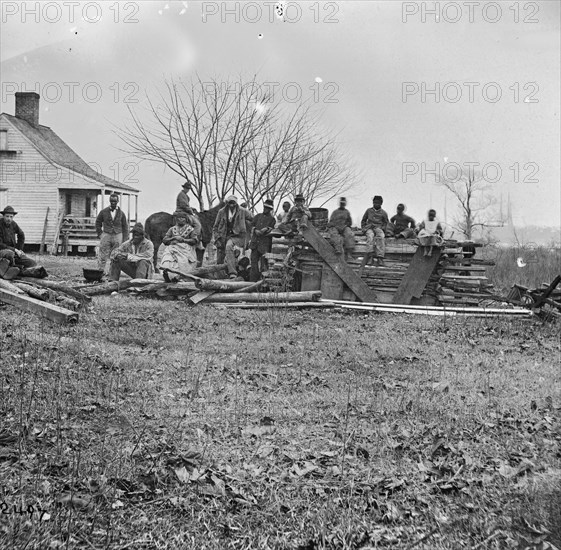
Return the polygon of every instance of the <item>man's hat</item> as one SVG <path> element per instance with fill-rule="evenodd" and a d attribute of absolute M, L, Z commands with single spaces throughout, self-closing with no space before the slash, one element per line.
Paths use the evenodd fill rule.
<path fill-rule="evenodd" d="M 227 203 L 234 202 L 237 204 L 238 203 L 238 199 L 235 196 L 231 195 L 233 196 L 229 196 L 226 200 Z"/>
<path fill-rule="evenodd" d="M 298 193 L 295 197 L 294 201 L 305 201 L 305 197 L 300 193 Z"/>
<path fill-rule="evenodd" d="M 183 210 L 176 210 L 173 214 L 174 217 L 179 218 L 177 217 L 187 218 L 187 212 Z"/>
<path fill-rule="evenodd" d="M 345 197 L 341 197 L 340 199 L 340 203 L 347 203 L 347 201 Z"/>
<path fill-rule="evenodd" d="M 133 234 L 137 234 L 144 235 L 144 229 L 142 223 L 138 222 L 133 226 L 132 231 Z"/>
<path fill-rule="evenodd" d="M 12 206 L 6 206 L 2 212 L 0 212 L 2 215 L 6 214 L 10 214 L 15 215 L 19 212 L 16 212 Z"/>
<path fill-rule="evenodd" d="M 383 202 L 383 200 L 382 196 L 378 195 L 377 195 L 373 197 L 373 202 L 376 201 Z"/>
<path fill-rule="evenodd" d="M 267 208 L 273 209 L 274 208 L 274 204 L 272 200 L 270 199 L 266 199 L 264 203 L 264 207 Z"/>
<path fill-rule="evenodd" d="M 190 181 L 186 180 L 182 185 L 183 188 L 187 187 L 191 188 L 192 187 L 192 183 Z"/>

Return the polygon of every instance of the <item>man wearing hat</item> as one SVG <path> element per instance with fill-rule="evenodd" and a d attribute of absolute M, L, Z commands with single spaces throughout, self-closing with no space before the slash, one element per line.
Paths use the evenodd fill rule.
<path fill-rule="evenodd" d="M 397 212 L 390 220 L 390 225 L 393 230 L 393 234 L 396 239 L 403 238 L 415 238 L 415 230 L 416 224 L 414 219 L 404 213 L 405 209 L 405 205 L 401 203 L 397 205 Z"/>
<path fill-rule="evenodd" d="M 307 227 L 308 222 L 311 218 L 311 212 L 305 205 L 305 197 L 300 193 L 295 196 L 294 200 L 295 204 L 289 211 L 285 222 L 278 225 L 274 233 L 280 235 L 290 235 L 298 232 L 302 228 Z"/>
<path fill-rule="evenodd" d="M 25 234 L 14 220 L 14 217 L 17 213 L 14 208 L 7 205 L 1 213 L 3 217 L 0 220 L 0 258 L 2 260 L 2 270 L 5 271 L 11 266 L 22 269 L 30 268 L 36 266 L 36 262 L 23 253 L 23 248 L 25 240 Z"/>
<path fill-rule="evenodd" d="M 243 253 L 246 245 L 247 227 L 247 222 L 253 221 L 253 216 L 249 210 L 239 207 L 236 196 L 229 196 L 226 200 L 226 205 L 219 210 L 213 228 L 213 237 L 214 243 L 217 248 L 217 260 L 219 264 L 225 261 L 230 278 L 237 278 L 237 272 L 236 257 Z"/>
<path fill-rule="evenodd" d="M 116 193 L 112 193 L 109 198 L 110 205 L 100 211 L 96 219 L 96 231 L 100 240 L 98 262 L 98 269 L 106 271 L 107 260 L 111 257 L 113 253 L 129 235 L 129 228 L 126 216 L 122 210 L 118 207 L 119 197 Z"/>
<path fill-rule="evenodd" d="M 176 211 L 183 211 L 187 213 L 194 214 L 190 206 L 190 200 L 188 194 L 188 192 L 192 190 L 192 184 L 188 179 L 182 184 L 182 189 L 177 196 L 176 201 Z"/>
<path fill-rule="evenodd" d="M 124 242 L 112 252 L 109 279 L 113 281 L 119 281 L 121 270 L 132 278 L 141 278 L 146 279 L 151 278 L 154 270 L 153 264 L 154 248 L 152 241 L 145 237 L 144 229 L 142 223 L 136 223 L 132 230 L 132 238 Z"/>
<path fill-rule="evenodd" d="M 361 227 L 367 238 L 368 252 L 365 256 L 360 269 L 362 269 L 374 255 L 377 259 L 377 265 L 384 265 L 385 249 L 385 233 L 389 220 L 386 211 L 381 208 L 384 199 L 378 195 L 373 197 L 373 207 L 366 210 L 361 223 Z"/>
<path fill-rule="evenodd" d="M 342 197 L 339 203 L 339 208 L 332 212 L 327 228 L 328 228 L 330 239 L 334 247 L 337 254 L 341 254 L 345 253 L 345 261 L 349 260 L 351 252 L 355 249 L 355 238 L 352 229 L 352 220 L 350 212 L 346 208 L 346 199 Z"/>
<path fill-rule="evenodd" d="M 272 238 L 269 234 L 275 225 L 275 219 L 272 213 L 274 206 L 272 199 L 265 200 L 262 214 L 257 214 L 253 221 L 251 239 L 249 247 L 251 250 L 251 254 L 250 258 L 251 262 L 250 281 L 255 282 L 259 281 L 262 270 L 262 262 L 264 254 L 271 252 L 272 244 Z"/>

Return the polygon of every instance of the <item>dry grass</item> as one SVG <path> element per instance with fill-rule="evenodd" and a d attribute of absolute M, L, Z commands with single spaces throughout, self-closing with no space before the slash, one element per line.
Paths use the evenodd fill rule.
<path fill-rule="evenodd" d="M 96 298 L 93 311 L 73 327 L 58 327 L 0 307 L 2 370 L 0 380 L 0 486 L 0 498 L 10 512 L 0 516 L 0 548 L 122 548 L 179 549 L 270 548 L 308 550 L 324 548 L 507 548 L 523 542 L 531 548 L 548 548 L 545 541 L 561 546 L 560 384 L 558 327 L 519 320 L 436 320 L 429 318 L 313 312 L 219 310 L 208 306 L 189 309 L 183 303 L 144 300 L 121 296 Z M 12 513 L 13 507 L 42 509 L 44 515 Z"/>

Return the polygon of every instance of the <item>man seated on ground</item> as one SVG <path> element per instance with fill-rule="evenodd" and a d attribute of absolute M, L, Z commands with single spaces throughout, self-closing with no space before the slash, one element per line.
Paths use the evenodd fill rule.
<path fill-rule="evenodd" d="M 405 205 L 401 203 L 397 205 L 397 212 L 390 220 L 390 226 L 393 231 L 393 235 L 396 239 L 403 238 L 403 239 L 415 237 L 415 220 L 404 213 L 405 209 Z"/>
<path fill-rule="evenodd" d="M 5 260 L 1 262 L 2 277 L 9 273 L 9 278 L 12 278 L 22 270 L 37 266 L 36 262 L 23 253 L 23 249 L 25 238 L 25 234 L 14 220 L 14 217 L 17 213 L 12 206 L 6 206 L 1 213 L 3 217 L 0 220 L 0 260 Z"/>
<path fill-rule="evenodd" d="M 333 211 L 327 226 L 329 233 L 330 239 L 334 247 L 337 254 L 341 254 L 345 253 L 345 261 L 349 260 L 351 254 L 355 247 L 355 238 L 352 229 L 352 220 L 350 212 L 346 208 L 346 199 L 342 197 L 339 203 L 339 208 Z"/>
<path fill-rule="evenodd" d="M 200 222 L 197 229 L 195 222 L 195 216 L 187 213 L 181 210 L 177 210 L 174 214 L 175 225 L 169 229 L 163 239 L 163 243 L 166 247 L 162 256 L 159 267 L 163 272 L 165 280 L 172 281 L 179 280 L 179 275 L 167 272 L 166 270 L 170 269 L 184 273 L 189 273 L 195 269 L 197 262 L 196 248 L 199 242 L 200 236 Z"/>
<path fill-rule="evenodd" d="M 274 205 L 272 199 L 268 199 L 264 202 L 263 213 L 256 215 L 253 221 L 253 229 L 250 243 L 251 255 L 251 267 L 250 280 L 253 282 L 258 282 L 261 276 L 263 259 L 265 254 L 271 252 L 272 244 L 272 238 L 270 234 L 275 225 L 275 219 L 272 213 Z"/>
<path fill-rule="evenodd" d="M 282 203 L 282 212 L 278 214 L 277 219 L 278 224 L 286 223 L 291 206 L 292 206 L 290 202 L 286 201 Z"/>
<path fill-rule="evenodd" d="M 154 249 L 153 242 L 145 237 L 144 229 L 142 223 L 136 223 L 132 230 L 132 238 L 124 242 L 112 252 L 109 279 L 113 281 L 118 281 L 122 270 L 132 278 L 140 278 L 147 279 L 152 277 L 154 269 L 153 263 Z"/>
<path fill-rule="evenodd" d="M 380 195 L 373 196 L 373 207 L 366 210 L 361 223 L 361 227 L 366 236 L 367 240 L 368 251 L 362 262 L 361 269 L 365 266 L 372 257 L 376 257 L 378 266 L 384 265 L 385 249 L 385 233 L 389 220 L 386 211 L 382 209 L 383 199 Z"/>
<path fill-rule="evenodd" d="M 253 216 L 249 211 L 239 206 L 236 196 L 231 196 L 226 199 L 226 205 L 220 209 L 216 218 L 213 228 L 213 233 L 214 243 L 217 248 L 217 264 L 226 263 L 229 277 L 234 280 L 237 276 L 237 258 L 244 253 L 246 244 L 247 230 L 247 222 L 253 220 Z"/>
<path fill-rule="evenodd" d="M 278 226 L 271 235 L 280 235 L 291 236 L 299 232 L 303 228 L 307 227 L 308 222 L 311 218 L 311 212 L 305 205 L 305 197 L 301 194 L 297 194 L 294 200 L 295 204 L 289 211 L 285 222 L 278 225 Z"/>

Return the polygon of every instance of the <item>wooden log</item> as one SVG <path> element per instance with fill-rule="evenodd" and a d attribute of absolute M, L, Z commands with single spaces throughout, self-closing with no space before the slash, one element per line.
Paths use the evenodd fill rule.
<path fill-rule="evenodd" d="M 294 302 L 317 301 L 321 296 L 321 291 L 309 291 L 305 292 L 290 292 L 268 293 L 217 293 L 205 299 L 209 303 L 223 302 L 228 303 L 246 302 L 257 303 L 273 303 Z"/>
<path fill-rule="evenodd" d="M 91 297 L 63 283 L 58 282 L 45 279 L 36 279 L 28 277 L 19 277 L 17 280 L 37 286 L 39 286 L 56 291 L 62 292 L 80 301 L 91 301 Z"/>
<path fill-rule="evenodd" d="M 253 284 L 245 281 L 216 280 L 203 279 L 199 279 L 194 282 L 199 290 L 211 290 L 225 292 L 232 292 L 238 290 L 245 289 Z"/>
<path fill-rule="evenodd" d="M 138 287 L 136 285 L 132 287 L 140 294 L 144 294 L 157 293 L 162 290 L 166 291 L 167 295 L 173 294 L 178 295 L 184 295 L 198 290 L 194 282 L 179 282 L 175 283 L 157 282 L 152 281 L 152 284 Z"/>
<path fill-rule="evenodd" d="M 264 282 L 264 280 L 260 280 L 251 284 L 250 286 L 243 288 L 245 289 L 240 289 L 234 290 L 234 293 L 251 292 L 255 292 L 261 287 Z"/>
<path fill-rule="evenodd" d="M 74 311 L 80 308 L 82 303 L 72 299 L 65 296 L 60 296 L 60 295 L 55 298 L 58 304 L 59 305 L 70 310 L 74 310 Z"/>
<path fill-rule="evenodd" d="M 46 301 L 49 297 L 49 290 L 44 288 L 37 288 L 31 285 L 23 283 L 15 282 L 13 284 L 18 288 L 23 291 L 30 296 L 37 299 L 42 301 Z"/>
<path fill-rule="evenodd" d="M 24 291 L 20 289 L 12 283 L 9 282 L 0 278 L 0 289 L 6 290 L 15 294 L 24 295 L 25 293 Z"/>
<path fill-rule="evenodd" d="M 30 297 L 23 293 L 17 294 L 0 288 L 0 301 L 14 306 L 22 310 L 27 311 L 61 324 L 74 322 L 78 322 L 79 316 L 76 312 L 45 302 L 40 301 Z"/>
<path fill-rule="evenodd" d="M 92 285 L 88 287 L 81 287 L 81 292 L 89 296 L 95 296 L 111 294 L 113 292 L 118 292 L 134 286 L 132 282 L 133 278 L 128 280 L 118 281 L 113 281 L 96 285 Z"/>

